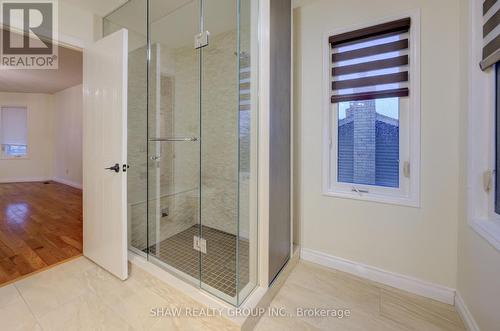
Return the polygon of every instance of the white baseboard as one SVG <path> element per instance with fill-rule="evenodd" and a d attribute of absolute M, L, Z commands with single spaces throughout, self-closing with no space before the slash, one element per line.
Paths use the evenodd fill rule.
<path fill-rule="evenodd" d="M 82 184 L 80 183 L 78 183 L 64 179 L 60 178 L 53 178 L 52 180 L 56 182 L 64 184 L 78 189 L 82 189 Z"/>
<path fill-rule="evenodd" d="M 74 182 L 64 179 L 58 178 L 36 177 L 27 177 L 25 178 L 14 178 L 0 179 L 0 183 L 17 183 L 34 182 L 38 182 L 53 181 L 61 183 L 75 188 L 82 189 L 82 185 L 79 183 Z"/>
<path fill-rule="evenodd" d="M 52 180 L 52 178 L 42 177 L 26 177 L 24 178 L 10 178 L 0 179 L 0 183 L 12 183 L 31 182 L 41 182 L 48 181 Z"/>
<path fill-rule="evenodd" d="M 333 256 L 317 251 L 305 248 L 301 249 L 301 259 L 315 263 L 360 277 L 412 293 L 439 301 L 447 304 L 454 305 L 455 295 L 455 290 L 447 287 L 431 283 L 412 277 L 388 271 L 375 267 L 355 262 L 345 259 Z"/>
<path fill-rule="evenodd" d="M 455 307 L 463 321 L 467 330 L 470 331 L 480 331 L 479 327 L 476 322 L 474 318 L 469 310 L 459 292 L 457 291 L 455 299 Z"/>

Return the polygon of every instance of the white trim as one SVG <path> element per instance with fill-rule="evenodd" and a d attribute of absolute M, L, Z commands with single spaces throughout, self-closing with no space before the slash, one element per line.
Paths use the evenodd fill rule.
<path fill-rule="evenodd" d="M 405 206 L 419 208 L 420 204 L 419 200 L 414 199 L 402 196 L 394 195 L 389 195 L 379 194 L 372 192 L 369 194 L 360 194 L 343 191 L 343 192 L 337 188 L 334 190 L 322 193 L 324 196 L 340 198 L 346 199 L 350 199 L 366 201 L 387 204 Z M 356 185 L 349 185 L 350 187 L 354 186 L 359 189 L 364 189 L 365 185 L 354 184 Z"/>
<path fill-rule="evenodd" d="M 483 186 L 483 173 L 495 168 L 495 148 L 494 144 L 495 124 L 495 70 L 490 69 L 484 72 L 480 69 L 478 64 L 482 58 L 481 50 L 483 41 L 482 32 L 482 2 L 469 0 L 470 14 L 469 18 L 470 26 L 468 38 L 470 42 L 468 68 L 470 78 L 468 82 L 467 142 L 467 217 L 469 226 L 494 247 L 500 251 L 500 219 L 493 211 L 494 202 L 493 191 L 485 192 Z"/>
<path fill-rule="evenodd" d="M 79 51 L 83 51 L 83 49 L 87 47 L 87 46 L 92 43 L 86 42 L 82 40 L 59 32 L 58 37 L 57 44 L 61 46 Z"/>
<path fill-rule="evenodd" d="M 56 177 L 55 176 L 52 180 L 59 183 L 73 187 L 81 190 L 82 188 L 82 183 L 79 183 L 65 179 Z"/>
<path fill-rule="evenodd" d="M 476 232 L 498 250 L 500 251 L 500 226 L 499 222 L 488 220 L 473 219 L 469 221 L 469 224 L 475 232 Z"/>
<path fill-rule="evenodd" d="M 41 182 L 50 181 L 53 179 L 49 177 L 24 177 L 22 178 L 8 178 L 0 179 L 0 183 L 16 183 L 35 182 Z"/>
<path fill-rule="evenodd" d="M 290 11 L 291 20 L 290 33 L 291 50 L 290 67 L 290 138 L 290 189 L 289 193 L 290 209 L 290 259 L 294 252 L 294 242 L 295 232 L 294 228 L 295 210 L 295 202 L 294 195 L 296 183 L 295 182 L 295 167 L 294 163 L 295 155 L 295 126 L 296 121 L 294 112 L 295 106 L 294 99 L 295 101 L 294 87 L 295 83 L 294 68 L 294 39 L 294 9 L 292 4 Z"/>
<path fill-rule="evenodd" d="M 472 314 L 465 303 L 465 302 L 459 292 L 457 290 L 455 298 L 455 307 L 461 318 L 465 326 L 468 331 L 480 331 L 480 329 L 475 320 Z"/>
<path fill-rule="evenodd" d="M 323 191 L 323 196 L 352 199 L 400 205 L 418 208 L 420 207 L 420 164 L 421 152 L 420 123 L 421 119 L 420 68 L 420 10 L 407 11 L 396 16 L 389 17 L 365 24 L 346 27 L 332 31 L 325 32 L 323 36 L 323 165 L 322 171 Z M 331 173 L 332 166 L 331 145 L 335 145 L 333 128 L 331 118 L 332 114 L 330 94 L 331 81 L 330 70 L 331 52 L 328 41 L 329 36 L 371 26 L 390 21 L 410 17 L 412 22 L 410 33 L 411 46 L 409 51 L 411 62 L 409 69 L 410 79 L 409 83 L 410 93 L 409 102 L 402 103 L 401 107 L 408 110 L 408 116 L 402 116 L 400 127 L 405 131 L 400 136 L 400 140 L 404 139 L 403 144 L 408 145 L 408 149 L 404 154 L 400 148 L 401 157 L 400 175 L 401 189 L 392 189 L 366 185 L 337 183 Z M 411 170 L 410 178 L 406 179 L 402 172 L 402 164 L 406 161 L 410 162 Z M 362 190 L 367 190 L 371 193 L 363 193 L 351 192 L 353 187 Z"/>
<path fill-rule="evenodd" d="M 1 153 L 0 160 L 6 161 L 11 160 L 30 160 L 30 156 L 29 158 L 26 154 L 26 156 L 4 156 L 4 152 L 2 151 L 1 150 L 0 155 Z"/>
<path fill-rule="evenodd" d="M 258 60 L 259 70 L 258 77 L 259 81 L 258 85 L 259 93 L 258 116 L 258 188 L 258 231 L 258 282 L 260 286 L 267 287 L 269 283 L 269 258 L 268 254 L 269 250 L 269 157 L 270 103 L 269 89 L 270 65 L 270 54 L 269 50 L 270 40 L 270 0 L 259 0 L 259 56 Z"/>
<path fill-rule="evenodd" d="M 58 29 L 58 24 L 52 28 L 55 32 L 55 36 L 51 41 L 56 45 L 67 48 L 73 49 L 79 51 L 83 51 L 83 49 L 87 47 L 92 42 L 87 42 L 75 37 L 62 33 L 60 33 Z M 10 25 L 9 27 L 11 31 L 22 35 L 23 31 L 15 27 L 14 25 Z M 55 10 L 58 10 L 58 5 L 54 6 Z M 54 14 L 58 19 L 58 12 Z M 55 22 L 59 22 L 56 18 Z"/>
<path fill-rule="evenodd" d="M 310 249 L 301 248 L 301 259 L 319 264 L 326 267 L 342 271 L 363 278 L 386 285 L 415 294 L 442 302 L 448 304 L 454 305 L 455 289 L 428 282 L 412 277 L 388 271 L 372 266 L 352 261 Z"/>

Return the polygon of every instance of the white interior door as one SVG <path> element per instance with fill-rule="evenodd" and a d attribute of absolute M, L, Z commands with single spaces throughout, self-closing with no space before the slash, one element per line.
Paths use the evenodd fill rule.
<path fill-rule="evenodd" d="M 114 275 L 123 280 L 128 277 L 127 252 L 127 183 L 126 179 L 127 147 L 127 87 L 128 35 L 127 30 L 121 29 L 84 49 L 83 74 L 84 107 L 83 112 L 83 249 L 84 255 Z"/>

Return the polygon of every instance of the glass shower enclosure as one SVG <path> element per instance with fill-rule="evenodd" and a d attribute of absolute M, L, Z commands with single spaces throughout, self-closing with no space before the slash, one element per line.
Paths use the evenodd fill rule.
<path fill-rule="evenodd" d="M 257 284 L 257 61 L 257 0 L 131 0 L 104 18 L 103 24 L 104 36 L 124 27 L 129 31 L 128 97 L 128 179 L 129 249 L 186 281 L 236 306 L 240 305 Z"/>

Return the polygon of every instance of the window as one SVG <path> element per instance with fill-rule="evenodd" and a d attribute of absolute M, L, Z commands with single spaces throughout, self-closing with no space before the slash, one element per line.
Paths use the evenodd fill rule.
<path fill-rule="evenodd" d="M 337 182 L 399 188 L 399 98 L 389 98 L 352 102 L 342 102 L 338 104 L 337 118 L 338 138 L 337 161 L 338 166 L 337 177 Z"/>
<path fill-rule="evenodd" d="M 2 151 L 2 158 L 18 158 L 27 156 L 27 135 L 28 131 L 27 126 L 27 107 L 0 107 L 0 135 Z"/>
<path fill-rule="evenodd" d="M 417 28 L 412 28 L 419 24 L 418 15 L 350 31 L 329 34 L 326 58 L 328 97 L 326 109 L 327 126 L 324 173 L 324 191 L 325 195 L 415 206 L 419 206 L 419 131 L 418 48 Z"/>
<path fill-rule="evenodd" d="M 471 1 L 471 18 L 470 23 L 472 32 L 469 39 L 471 52 L 468 70 L 470 74 L 468 97 L 467 135 L 467 216 L 469 225 L 481 236 L 500 251 L 500 222 L 499 207 L 500 181 L 499 177 L 500 155 L 500 90 L 500 69 L 498 63 L 500 59 L 500 47 L 498 41 L 500 37 L 500 32 L 497 27 L 499 7 L 495 5 L 495 1 L 485 0 L 487 1 Z"/>

